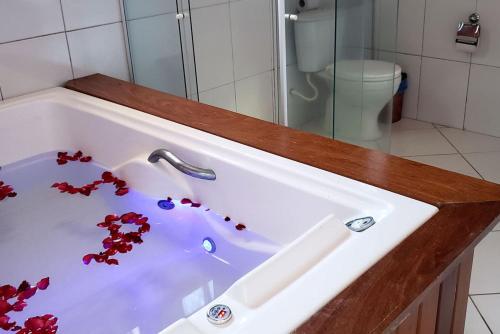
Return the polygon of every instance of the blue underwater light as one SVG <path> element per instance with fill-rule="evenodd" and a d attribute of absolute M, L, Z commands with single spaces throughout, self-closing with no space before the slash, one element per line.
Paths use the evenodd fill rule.
<path fill-rule="evenodd" d="M 166 210 L 172 210 L 175 206 L 175 204 L 170 200 L 161 200 L 157 203 L 160 208 Z"/>
<path fill-rule="evenodd" d="M 205 250 L 209 253 L 215 253 L 216 249 L 216 245 L 212 238 L 206 237 L 207 238 L 203 239 L 202 245 Z"/>

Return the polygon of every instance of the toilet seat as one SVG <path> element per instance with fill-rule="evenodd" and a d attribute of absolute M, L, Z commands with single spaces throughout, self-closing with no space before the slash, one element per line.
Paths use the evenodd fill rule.
<path fill-rule="evenodd" d="M 319 75 L 331 80 L 336 79 L 340 79 L 348 81 L 365 82 L 372 82 L 391 81 L 400 77 L 402 70 L 400 66 L 396 64 L 388 62 L 375 60 L 343 60 L 327 66 Z"/>

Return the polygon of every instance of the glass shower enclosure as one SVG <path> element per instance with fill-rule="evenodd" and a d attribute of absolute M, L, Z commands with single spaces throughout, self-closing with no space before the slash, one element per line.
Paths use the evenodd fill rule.
<path fill-rule="evenodd" d="M 392 116 L 392 98 L 399 86 L 402 70 L 396 63 L 396 48 L 398 16 L 398 0 L 241 0 L 237 2 L 226 0 L 121 0 L 133 82 L 196 101 L 205 90 L 198 91 L 198 87 L 211 78 L 219 78 L 223 72 L 231 77 L 242 67 L 241 59 L 252 62 L 252 56 L 242 57 L 242 52 L 252 53 L 251 48 L 267 49 L 265 41 L 271 41 L 269 60 L 266 55 L 257 58 L 266 60 L 266 70 L 274 84 L 263 87 L 243 84 L 245 76 L 234 77 L 234 81 L 215 90 L 217 99 L 231 102 L 215 106 L 237 105 L 234 111 L 276 122 L 287 126 L 374 149 L 389 151 Z M 227 67 L 220 58 L 215 58 L 219 69 L 207 66 L 212 60 L 202 59 L 208 52 L 194 52 L 209 49 L 213 45 L 221 45 L 223 38 L 230 39 L 225 55 L 233 65 Z M 269 29 L 260 29 L 264 35 L 254 35 L 247 31 L 264 22 L 264 16 L 269 18 Z M 218 13 L 217 23 L 201 17 L 202 7 L 211 8 L 209 12 Z M 245 8 L 258 8 L 244 16 L 233 15 L 238 5 L 245 2 Z M 217 33 L 205 34 L 196 19 L 203 21 L 203 29 L 229 32 L 223 36 Z M 266 116 L 258 108 L 272 110 Z M 249 63 L 247 68 L 258 68 L 257 64 Z M 239 56 L 238 66 L 234 58 Z M 262 97 L 267 97 L 263 106 Z M 258 2 L 259 6 L 251 6 Z"/>
<path fill-rule="evenodd" d="M 397 34 L 398 0 L 278 0 L 277 14 L 279 43 L 279 65 L 280 81 L 279 120 L 284 125 L 362 146 L 389 152 L 392 115 L 392 98 L 398 87 L 401 76 L 401 69 L 395 63 Z"/>
<path fill-rule="evenodd" d="M 198 95 L 195 60 L 194 54 L 189 0 L 122 0 L 123 15 L 130 59 L 130 70 L 132 78 L 135 83 L 175 95 L 196 100 Z"/>

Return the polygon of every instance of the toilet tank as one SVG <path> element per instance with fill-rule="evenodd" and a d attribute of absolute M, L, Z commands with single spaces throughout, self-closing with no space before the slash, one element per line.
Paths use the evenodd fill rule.
<path fill-rule="evenodd" d="M 298 66 L 299 71 L 304 72 L 317 72 L 322 70 L 334 62 L 335 23 L 334 13 L 332 9 L 318 9 L 300 12 L 297 19 L 294 23 L 295 42 Z"/>

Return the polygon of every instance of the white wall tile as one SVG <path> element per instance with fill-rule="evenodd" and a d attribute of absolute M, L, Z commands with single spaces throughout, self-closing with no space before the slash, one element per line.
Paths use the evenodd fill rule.
<path fill-rule="evenodd" d="M 68 32 L 68 40 L 73 67 L 75 77 L 80 77 L 96 73 L 100 73 L 124 80 L 129 80 L 128 65 L 126 56 L 126 52 L 122 27 L 121 23 L 116 23 L 108 25 Z"/>
<path fill-rule="evenodd" d="M 273 98 L 273 72 L 271 71 L 239 81 L 236 82 L 236 99 L 237 111 L 240 113 L 272 122 L 273 120 L 273 111 L 274 107 Z"/>
<path fill-rule="evenodd" d="M 219 4 L 226 3 L 230 2 L 227 0 L 190 0 L 191 8 L 197 8 L 209 6 Z M 139 0 L 142 1 L 144 0 Z"/>
<path fill-rule="evenodd" d="M 232 39 L 234 62 L 235 79 L 237 80 L 270 70 L 272 69 L 273 64 L 272 60 L 273 54 L 272 26 L 271 5 L 270 0 L 242 0 L 230 3 Z"/>
<path fill-rule="evenodd" d="M 425 5 L 425 0 L 399 0 L 398 34 L 398 41 L 397 48 L 399 52 L 408 53 L 418 55 L 422 54 L 422 47 L 424 23 Z"/>
<path fill-rule="evenodd" d="M 500 136 L 500 97 L 498 87 L 500 87 L 500 68 L 496 68 L 482 65 L 472 65 L 471 70 L 466 114 L 465 121 L 465 129 L 473 131 L 492 135 L 496 136 Z"/>
<path fill-rule="evenodd" d="M 176 0 L 146 0 L 148 1 L 140 0 L 124 0 L 124 4 L 126 16 L 127 20 L 162 14 L 171 13 L 177 12 L 177 5 Z"/>
<path fill-rule="evenodd" d="M 203 92 L 199 92 L 199 101 L 206 104 L 221 108 L 232 111 L 236 111 L 235 90 L 235 83 L 231 83 L 226 85 Z"/>
<path fill-rule="evenodd" d="M 425 121 L 449 126 L 459 128 L 463 127 L 469 70 L 470 64 L 424 57 L 422 60 L 422 69 L 420 81 L 420 87 L 418 113 L 418 119 Z"/>
<path fill-rule="evenodd" d="M 64 27 L 59 0 L 0 0 L 0 43 L 54 33 L 64 31 Z"/>
<path fill-rule="evenodd" d="M 456 50 L 455 42 L 456 36 L 456 30 L 459 22 L 467 20 L 469 15 L 475 11 L 476 0 L 427 0 L 425 16 L 423 55 L 426 56 L 459 61 L 470 61 L 470 54 Z"/>
<path fill-rule="evenodd" d="M 121 13 L 119 0 L 61 0 L 66 27 L 67 30 L 71 30 L 110 23 L 121 21 Z"/>
<path fill-rule="evenodd" d="M 224 85 L 234 81 L 233 70 L 233 64 L 230 27 L 229 8 L 228 4 L 193 9 L 191 14 L 194 45 L 197 64 L 197 77 L 199 90 L 203 91 Z"/>
<path fill-rule="evenodd" d="M 8 98 L 60 85 L 66 81 L 72 79 L 72 75 L 66 40 L 64 33 L 57 34 L 20 41 L 0 45 L 0 83 L 4 98 Z"/>
<path fill-rule="evenodd" d="M 179 96 L 185 96 L 186 92 L 184 81 L 184 76 L 181 50 L 181 46 L 178 33 L 178 25 L 174 13 L 160 15 L 129 21 L 127 22 L 132 63 L 134 72 L 134 79 L 136 83 L 150 87 Z"/>
<path fill-rule="evenodd" d="M 495 66 L 500 66 L 500 26 L 498 19 L 500 16 L 500 2 L 497 0 L 478 0 L 477 5 L 477 10 L 480 14 L 481 32 L 481 36 L 479 46 L 477 52 L 473 54 L 472 59 L 473 63 L 483 64 Z"/>
<path fill-rule="evenodd" d="M 404 117 L 416 119 L 418 110 L 418 103 L 420 80 L 421 61 L 421 57 L 417 56 L 401 54 L 397 54 L 396 59 L 396 63 L 402 67 L 402 71 L 408 73 L 408 89 L 405 93 L 404 97 L 403 114 Z"/>
<path fill-rule="evenodd" d="M 398 19 L 398 0 L 374 0 L 374 13 L 373 36 L 374 44 L 372 47 L 375 49 L 390 51 L 394 52 L 396 51 Z"/>

